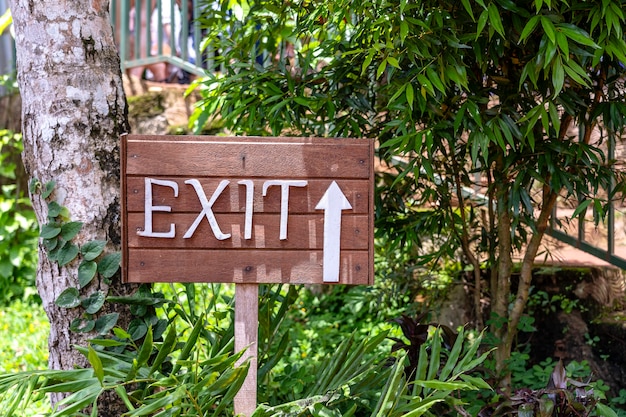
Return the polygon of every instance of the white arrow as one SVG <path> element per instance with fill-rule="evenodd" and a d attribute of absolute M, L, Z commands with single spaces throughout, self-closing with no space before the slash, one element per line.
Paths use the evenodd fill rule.
<path fill-rule="evenodd" d="M 328 188 L 314 209 L 321 210 L 325 210 L 324 217 L 323 263 L 323 282 L 339 282 L 341 220 L 342 210 L 352 209 L 352 207 L 342 191 L 334 180 Z"/>

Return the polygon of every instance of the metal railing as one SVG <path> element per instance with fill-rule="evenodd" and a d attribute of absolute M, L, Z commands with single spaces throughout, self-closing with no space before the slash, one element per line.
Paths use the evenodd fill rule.
<path fill-rule="evenodd" d="M 207 4 L 206 0 L 112 0 L 110 4 L 110 13 L 116 40 L 119 46 L 122 71 L 127 69 L 149 67 L 154 64 L 165 63 L 177 68 L 199 76 L 206 74 L 207 68 L 214 68 L 213 51 L 201 50 L 200 45 L 203 35 L 197 18 Z"/>
<path fill-rule="evenodd" d="M 609 200 L 604 220 L 595 225 L 594 220 L 593 205 L 581 212 L 575 219 L 571 218 L 572 209 L 557 205 L 553 211 L 547 234 L 560 241 L 583 251 L 595 257 L 620 268 L 626 270 L 626 208 L 622 199 L 614 197 Z M 607 160 L 612 161 L 616 159 L 616 139 L 614 134 L 609 134 L 607 144 Z M 619 232 L 620 244 L 616 245 L 616 241 Z M 610 187 L 615 186 L 611 182 Z"/>

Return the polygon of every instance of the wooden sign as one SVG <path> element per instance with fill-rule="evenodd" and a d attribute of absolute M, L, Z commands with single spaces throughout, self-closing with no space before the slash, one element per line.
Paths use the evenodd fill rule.
<path fill-rule="evenodd" d="M 360 139 L 291 138 L 123 135 L 121 148 L 122 184 L 123 280 L 134 283 L 163 282 L 302 283 L 372 284 L 373 280 L 373 148 L 373 141 Z"/>

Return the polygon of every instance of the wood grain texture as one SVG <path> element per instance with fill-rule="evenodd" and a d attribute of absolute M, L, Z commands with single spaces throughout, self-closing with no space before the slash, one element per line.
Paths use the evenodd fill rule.
<path fill-rule="evenodd" d="M 350 204 L 350 209 L 341 211 L 340 244 L 340 284 L 371 284 L 373 279 L 373 141 L 360 139 L 215 137 L 201 136 L 154 136 L 124 135 L 122 139 L 122 189 L 123 277 L 126 282 L 322 283 L 325 210 L 316 208 L 332 182 L 336 182 Z M 190 238 L 183 237 L 203 210 L 201 199 L 211 200 L 215 192 L 215 198 L 210 208 L 221 231 L 229 237 L 218 240 L 206 216 L 202 217 Z M 173 225 L 174 237 L 167 238 L 139 235 L 147 227 L 145 214 L 150 206 L 164 208 L 168 211 L 152 211 L 152 232 L 167 232 Z M 288 187 L 288 207 L 285 211 L 281 185 L 263 186 L 269 181 L 298 181 L 306 185 Z M 152 200 L 146 204 L 146 178 L 176 183 L 177 192 L 170 186 L 151 183 Z M 251 236 L 246 240 L 244 232 L 246 214 L 252 216 Z M 280 239 L 281 209 L 286 217 L 286 239 Z M 250 185 L 238 184 L 248 180 L 253 188 L 252 207 L 246 205 Z M 200 191 L 190 184 L 188 180 L 197 180 L 201 187 Z M 226 181 L 226 185 L 217 193 L 218 185 Z"/>
<path fill-rule="evenodd" d="M 249 364 L 248 373 L 243 384 L 237 393 L 234 400 L 234 409 L 235 415 L 251 416 L 257 406 L 258 338 L 258 285 L 254 284 L 236 284 L 235 289 L 235 352 L 244 351 L 243 355 L 235 365 L 239 366 L 248 360 Z"/>

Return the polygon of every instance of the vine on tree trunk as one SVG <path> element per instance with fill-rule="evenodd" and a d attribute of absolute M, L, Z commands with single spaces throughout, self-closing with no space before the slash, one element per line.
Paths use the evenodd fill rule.
<path fill-rule="evenodd" d="M 120 268 L 121 252 L 113 252 L 105 254 L 104 250 L 107 242 L 102 240 L 90 240 L 81 245 L 74 242 L 76 237 L 82 229 L 83 222 L 71 221 L 69 210 L 55 201 L 49 199 L 54 190 L 56 184 L 53 180 L 43 184 L 35 177 L 30 182 L 29 187 L 31 194 L 39 193 L 47 202 L 48 213 L 47 222 L 41 227 L 40 234 L 43 246 L 49 259 L 55 262 L 60 266 L 64 266 L 75 260 L 80 259 L 78 270 L 78 286 L 65 289 L 55 300 L 56 305 L 63 308 L 75 308 L 82 307 L 85 313 L 71 323 L 70 330 L 77 332 L 95 332 L 100 335 L 108 333 L 116 324 L 120 314 L 115 312 L 96 317 L 106 301 L 107 295 L 102 290 L 98 290 L 88 295 L 81 295 L 81 290 L 91 283 L 98 274 L 104 281 L 110 284 L 110 280 Z"/>

